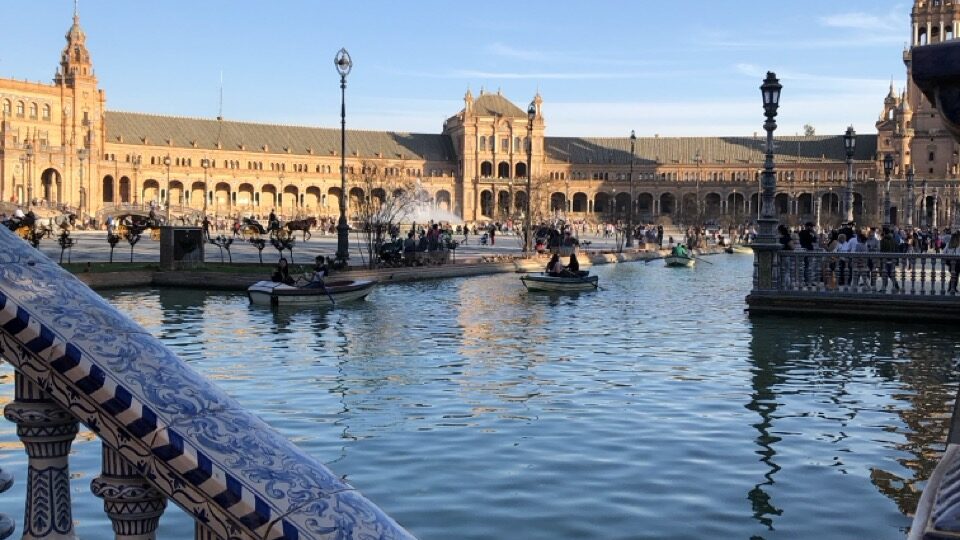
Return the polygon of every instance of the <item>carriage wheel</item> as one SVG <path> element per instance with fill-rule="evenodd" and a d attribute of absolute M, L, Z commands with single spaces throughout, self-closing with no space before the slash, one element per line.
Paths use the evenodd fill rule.
<path fill-rule="evenodd" d="M 115 227 L 115 233 L 116 235 L 121 237 L 125 237 L 129 231 L 127 226 L 120 224 Z"/>
<path fill-rule="evenodd" d="M 28 226 L 22 226 L 17 228 L 15 232 L 20 238 L 25 240 L 29 240 L 31 232 L 31 228 Z"/>
<path fill-rule="evenodd" d="M 150 236 L 152 240 L 159 241 L 160 239 L 161 233 L 161 229 L 157 227 L 158 228 L 154 228 L 150 229 Z"/>
<path fill-rule="evenodd" d="M 243 239 L 247 241 L 260 238 L 260 234 L 259 230 L 255 227 L 251 225 L 247 225 L 242 227 L 240 232 Z"/>
<path fill-rule="evenodd" d="M 279 240 L 284 241 L 288 240 L 290 237 L 290 231 L 283 229 L 277 229 L 272 231 L 272 235 Z"/>

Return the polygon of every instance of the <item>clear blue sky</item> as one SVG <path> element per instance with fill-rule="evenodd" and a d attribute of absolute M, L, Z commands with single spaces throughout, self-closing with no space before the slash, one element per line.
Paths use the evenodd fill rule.
<path fill-rule="evenodd" d="M 891 79 L 901 88 L 906 75 L 900 56 L 909 34 L 911 1 L 875 0 L 729 1 L 563 0 L 456 2 L 444 0 L 311 1 L 307 0 L 166 0 L 160 1 L 80 0 L 81 21 L 109 109 L 215 118 L 221 70 L 225 84 L 224 115 L 228 119 L 334 127 L 339 125 L 339 83 L 332 59 L 340 46 L 349 49 L 356 65 L 348 80 L 348 126 L 354 128 L 439 133 L 443 120 L 460 110 L 465 89 L 497 91 L 523 107 L 540 88 L 549 135 L 624 136 L 633 128 L 640 135 L 747 135 L 763 130 L 758 87 L 767 69 L 776 70 L 784 85 L 779 134 L 799 133 L 806 122 L 816 126 L 818 134 L 839 133 L 851 122 L 859 132 L 872 133 Z M 0 41 L 0 76 L 49 82 L 56 68 L 74 7 L 72 0 L 7 1 Z"/>

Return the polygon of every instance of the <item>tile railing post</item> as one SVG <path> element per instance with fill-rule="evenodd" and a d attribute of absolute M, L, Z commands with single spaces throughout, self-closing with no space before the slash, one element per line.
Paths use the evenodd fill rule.
<path fill-rule="evenodd" d="M 117 452 L 111 448 L 104 446 L 102 452 L 102 474 L 91 481 L 91 492 L 104 500 L 104 510 L 112 522 L 116 540 L 154 540 L 160 517 L 164 512 L 167 501 L 165 497 L 145 480 L 130 463 Z"/>
<path fill-rule="evenodd" d="M 0 514 L 0 540 L 4 540 L 12 535 L 15 529 L 15 524 L 11 517 L 4 514 Z M 13 477 L 0 468 L 0 494 L 6 491 L 13 485 Z"/>
<path fill-rule="evenodd" d="M 25 513 L 23 525 L 23 540 L 77 540 L 73 527 L 68 456 L 72 442 L 78 431 L 78 423 L 71 414 L 54 403 L 41 389 L 17 372 L 15 378 L 15 400 L 5 407 L 4 414 L 6 419 L 17 424 L 17 433 L 24 445 L 28 458 Z"/>

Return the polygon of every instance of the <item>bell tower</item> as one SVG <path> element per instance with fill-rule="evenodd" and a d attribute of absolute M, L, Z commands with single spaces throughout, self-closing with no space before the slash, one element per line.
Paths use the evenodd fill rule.
<path fill-rule="evenodd" d="M 80 26 L 78 8 L 75 0 L 75 6 L 72 25 L 65 36 L 67 43 L 61 54 L 60 66 L 55 77 L 56 84 L 76 88 L 78 84 L 89 84 L 95 87 L 97 82 L 94 74 L 92 62 L 89 52 L 86 46 L 86 36 Z"/>

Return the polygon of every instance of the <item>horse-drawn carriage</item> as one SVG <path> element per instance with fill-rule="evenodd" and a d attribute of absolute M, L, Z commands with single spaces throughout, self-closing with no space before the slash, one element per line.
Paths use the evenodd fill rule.
<path fill-rule="evenodd" d="M 125 237 L 128 233 L 142 234 L 144 231 L 149 230 L 151 239 L 159 241 L 160 237 L 160 227 L 163 223 L 159 218 L 134 214 L 124 214 L 116 217 L 116 224 L 114 228 L 116 236 Z"/>
<path fill-rule="evenodd" d="M 239 232 L 244 240 L 249 240 L 259 238 L 264 235 L 277 238 L 281 240 L 285 240 L 293 236 L 296 231 L 302 231 L 304 242 L 311 238 L 310 229 L 316 226 L 317 222 L 316 218 L 310 217 L 304 219 L 289 221 L 282 225 L 280 224 L 279 220 L 271 220 L 266 228 L 257 220 L 251 217 L 244 217 L 241 221 Z"/>

